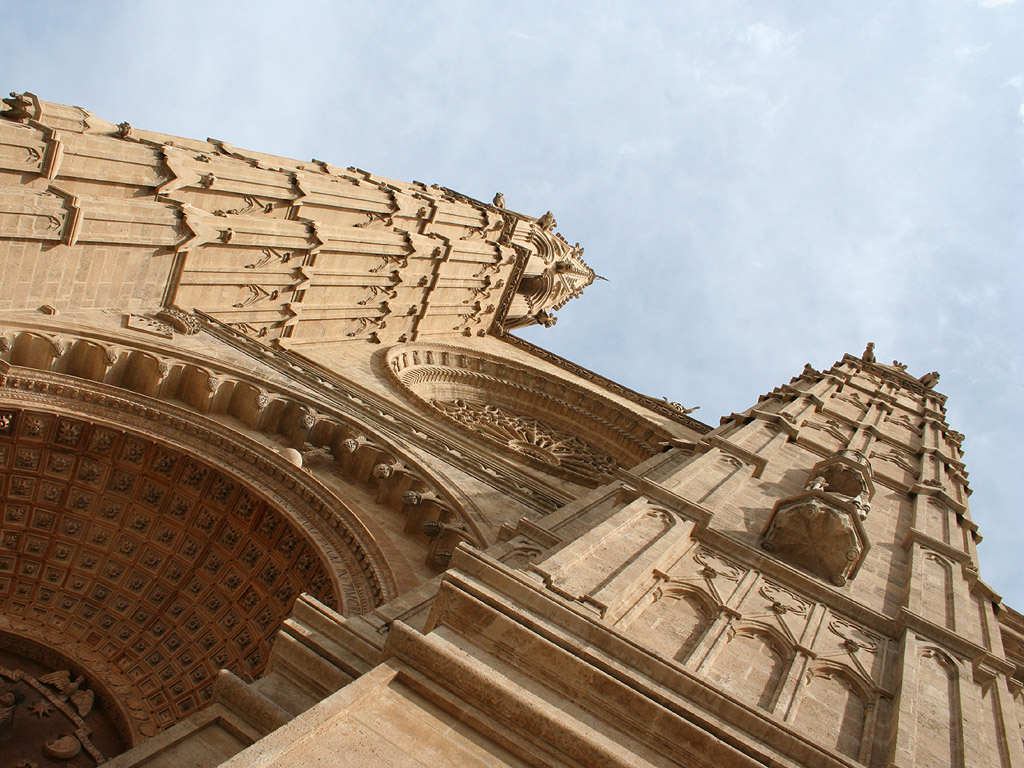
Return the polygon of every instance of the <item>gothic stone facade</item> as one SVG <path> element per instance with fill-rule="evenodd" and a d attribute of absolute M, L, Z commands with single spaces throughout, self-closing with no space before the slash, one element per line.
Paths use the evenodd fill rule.
<path fill-rule="evenodd" d="M 508 334 L 517 327 L 545 323 L 594 279 L 579 247 L 562 239 L 550 214 L 535 218 L 440 187 L 239 150 L 222 141 L 169 138 L 20 93 L 4 101 L 0 137 L 0 764 L 6 766 L 424 766 L 1024 766 L 1024 620 L 980 580 L 959 434 L 948 428 L 935 374 L 917 378 L 866 353 L 798 376 L 712 429 L 672 403 L 647 398 Z"/>

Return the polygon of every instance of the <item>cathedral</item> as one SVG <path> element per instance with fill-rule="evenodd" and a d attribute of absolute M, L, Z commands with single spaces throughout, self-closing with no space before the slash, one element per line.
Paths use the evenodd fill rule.
<path fill-rule="evenodd" d="M 270 156 L 219 141 L 166 136 L 23 93 L 3 99 L 0 138 L 0 768 L 176 768 L 322 766 L 636 766 L 818 768 L 1024 768 L 1024 620 L 981 579 L 960 435 L 947 424 L 937 376 L 877 360 L 873 345 L 820 371 L 808 365 L 753 404 L 706 425 L 676 403 L 644 396 L 515 336 L 516 329 L 553 323 L 596 277 L 578 244 L 564 239 L 552 214 L 528 215 L 444 187 L 382 178 L 358 168 Z"/>

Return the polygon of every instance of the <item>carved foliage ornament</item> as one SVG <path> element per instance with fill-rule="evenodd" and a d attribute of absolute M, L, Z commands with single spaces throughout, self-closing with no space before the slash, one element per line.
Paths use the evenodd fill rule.
<path fill-rule="evenodd" d="M 510 365 L 507 361 L 454 346 L 435 344 L 413 344 L 393 347 L 384 358 L 385 369 L 398 389 L 425 410 L 442 413 L 473 440 L 488 442 L 506 456 L 512 451 L 525 463 L 580 484 L 595 485 L 617 466 L 632 467 L 658 452 L 668 436 L 659 426 L 596 393 L 533 368 Z"/>
<path fill-rule="evenodd" d="M 558 467 L 592 478 L 596 478 L 610 473 L 618 466 L 612 457 L 596 449 L 575 435 L 533 418 L 525 418 L 493 405 L 486 405 L 459 399 L 451 401 L 431 400 L 430 404 L 454 420 L 484 436 L 501 443 L 515 451 L 547 465 Z"/>

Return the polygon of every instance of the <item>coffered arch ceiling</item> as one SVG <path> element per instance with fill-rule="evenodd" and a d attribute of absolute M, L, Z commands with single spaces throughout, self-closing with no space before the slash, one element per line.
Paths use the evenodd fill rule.
<path fill-rule="evenodd" d="M 307 591 L 343 613 L 366 612 L 394 593 L 386 563 L 367 532 L 345 505 L 309 475 L 269 449 L 173 405 L 111 391 L 109 387 L 58 375 L 8 371 L 0 376 L 0 523 L 0 635 L 19 638 L 77 661 L 88 683 L 114 704 L 126 744 L 137 743 L 201 707 L 209 699 L 218 669 L 227 668 L 243 675 L 259 675 L 267 663 L 271 639 L 299 593 Z"/>
<path fill-rule="evenodd" d="M 650 421 L 600 395 L 562 379 L 479 352 L 450 345 L 418 343 L 397 346 L 388 351 L 385 360 L 387 371 L 396 387 L 421 407 L 445 417 L 452 425 L 485 442 L 512 459 L 586 486 L 595 486 L 618 468 L 631 468 L 661 451 L 669 435 Z"/>
<path fill-rule="evenodd" d="M 328 460 L 334 473 L 372 493 L 376 503 L 404 517 L 405 527 L 416 540 L 412 547 L 434 570 L 445 566 L 452 550 L 461 540 L 485 548 L 494 532 L 468 496 L 435 469 L 426 467 L 372 426 L 372 417 L 388 418 L 361 400 L 357 394 L 342 391 L 322 377 L 315 383 L 336 399 L 342 399 L 371 418 L 367 420 L 330 406 L 331 397 L 312 398 L 298 387 L 276 386 L 251 370 L 193 355 L 170 343 L 158 343 L 114 333 L 92 332 L 37 323 L 0 331 L 0 379 L 7 363 L 12 373 L 27 376 L 36 371 L 48 382 L 71 377 L 83 386 L 93 381 L 128 398 L 152 398 L 189 412 L 189 416 L 204 415 L 228 425 L 230 434 L 247 433 L 281 449 L 290 448 L 293 458 L 315 455 Z M 175 334 L 194 335 L 201 332 L 202 323 L 193 316 L 175 310 Z M 383 600 L 396 595 L 394 582 L 382 558 L 379 567 Z"/>

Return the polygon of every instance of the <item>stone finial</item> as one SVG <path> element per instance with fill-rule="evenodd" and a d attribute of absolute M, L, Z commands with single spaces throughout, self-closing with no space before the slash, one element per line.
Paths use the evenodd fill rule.
<path fill-rule="evenodd" d="M 936 370 L 925 374 L 919 379 L 923 386 L 929 389 L 934 388 L 940 379 L 940 375 Z"/>
<path fill-rule="evenodd" d="M 503 193 L 497 192 L 494 196 L 492 203 L 495 207 L 503 209 L 505 208 L 505 199 Z"/>
<path fill-rule="evenodd" d="M 872 363 L 876 362 L 874 351 L 875 343 L 873 342 L 868 342 L 866 347 L 862 355 L 862 360 L 868 363 Z"/>

